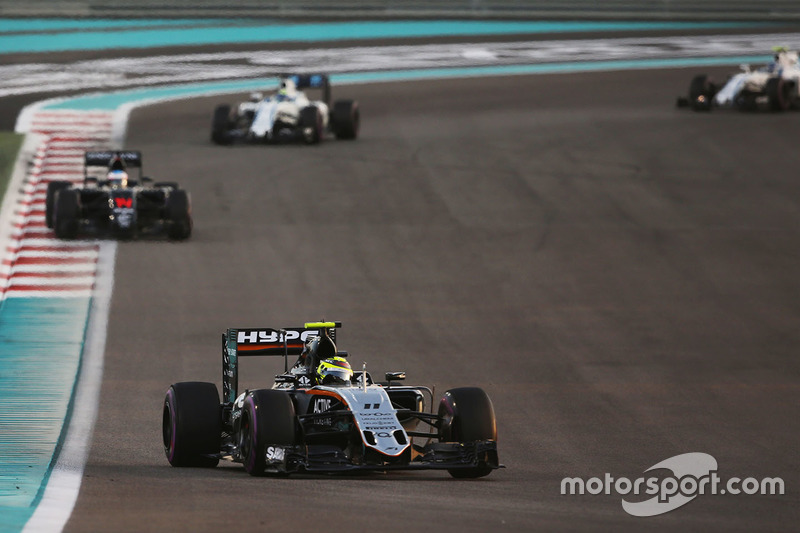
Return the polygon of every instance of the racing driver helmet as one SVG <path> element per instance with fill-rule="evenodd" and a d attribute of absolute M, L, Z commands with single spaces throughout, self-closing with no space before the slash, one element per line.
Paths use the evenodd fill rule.
<path fill-rule="evenodd" d="M 128 183 L 128 174 L 123 170 L 113 170 L 108 173 L 107 178 L 108 183 L 111 187 L 118 188 L 122 188 L 127 187 Z"/>
<path fill-rule="evenodd" d="M 293 100 L 297 94 L 297 90 L 295 82 L 291 79 L 286 78 L 281 80 L 280 87 L 277 94 L 277 100 L 280 101 Z"/>
<path fill-rule="evenodd" d="M 339 385 L 350 384 L 353 375 L 353 371 L 349 363 L 342 357 L 337 356 L 322 360 L 316 370 L 315 375 L 318 384 L 325 385 Z"/>

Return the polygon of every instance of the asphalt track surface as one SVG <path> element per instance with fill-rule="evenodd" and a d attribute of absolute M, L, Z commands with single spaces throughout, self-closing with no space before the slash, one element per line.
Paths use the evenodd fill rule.
<path fill-rule="evenodd" d="M 184 531 L 325 529 L 331 531 L 725 530 L 794 530 L 799 517 L 798 482 L 800 299 L 800 182 L 796 173 L 798 114 L 690 113 L 671 106 L 695 71 L 678 69 L 382 84 L 335 88 L 335 95 L 359 99 L 363 115 L 362 137 L 355 142 L 327 141 L 319 146 L 212 146 L 208 138 L 210 114 L 219 97 L 150 106 L 132 113 L 126 146 L 143 150 L 148 174 L 180 183 L 192 193 L 196 231 L 188 243 L 128 242 L 119 246 L 100 408 L 80 496 L 65 531 Z M 508 467 L 478 481 L 452 480 L 444 471 L 337 477 L 250 478 L 239 465 L 223 464 L 212 470 L 170 468 L 161 447 L 161 407 L 166 388 L 175 381 L 220 381 L 220 334 L 228 327 L 297 325 L 322 318 L 344 321 L 338 345 L 374 373 L 405 369 L 409 383 L 435 385 L 438 396 L 451 386 L 478 385 L 490 393 L 498 418 L 500 460 Z M 637 477 L 662 459 L 696 450 L 716 457 L 721 477 L 783 477 L 788 493 L 783 496 L 701 496 L 678 510 L 653 518 L 633 518 L 622 511 L 619 495 L 563 496 L 559 488 L 563 477 Z M 281 359 L 243 362 L 243 387 L 266 386 L 282 368 Z"/>
<path fill-rule="evenodd" d="M 188 243 L 124 242 L 118 252 L 100 409 L 81 493 L 65 531 L 285 530 L 313 527 L 331 531 L 656 530 L 788 530 L 798 523 L 800 365 L 796 358 L 800 337 L 800 187 L 797 176 L 797 114 L 688 113 L 670 105 L 695 71 L 675 70 L 472 79 L 334 88 L 336 96 L 358 98 L 364 111 L 362 138 L 355 142 L 327 142 L 317 147 L 212 146 L 208 140 L 209 118 L 218 97 L 147 107 L 132 114 L 126 147 L 143 150 L 149 175 L 179 182 L 193 194 L 196 232 Z M 220 382 L 219 335 L 229 326 L 294 326 L 320 318 L 343 320 L 339 346 L 371 371 L 406 370 L 410 382 L 436 387 L 437 395 L 454 386 L 478 385 L 490 393 L 498 418 L 500 459 L 508 467 L 478 481 L 453 480 L 443 472 L 251 479 L 238 465 L 224 464 L 214 470 L 171 469 L 161 449 L 160 406 L 169 383 L 192 380 Z M 676 511 L 654 518 L 633 518 L 622 511 L 619 495 L 562 496 L 562 477 L 636 477 L 662 459 L 696 450 L 715 456 L 721 477 L 783 477 L 786 496 L 702 496 Z M 267 386 L 283 361 L 244 361 L 242 387 Z"/>

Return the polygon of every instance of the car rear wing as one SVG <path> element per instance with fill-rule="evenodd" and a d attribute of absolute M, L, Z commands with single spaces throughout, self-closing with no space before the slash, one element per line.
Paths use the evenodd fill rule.
<path fill-rule="evenodd" d="M 109 167 L 112 162 L 116 159 L 120 160 L 128 167 L 141 168 L 142 164 L 142 155 L 140 151 L 87 151 L 85 154 L 85 167 L 98 166 Z"/>
<path fill-rule="evenodd" d="M 140 151 L 86 151 L 84 159 L 84 183 L 96 182 L 100 179 L 105 179 L 105 174 L 99 175 L 98 167 L 102 167 L 104 171 L 115 170 L 122 170 L 130 168 L 139 168 L 140 176 L 142 171 L 142 155 Z M 91 175 L 89 169 L 94 169 Z"/>
<path fill-rule="evenodd" d="M 308 88 L 316 88 L 321 89 L 323 97 L 323 101 L 330 106 L 331 91 L 329 77 L 325 74 L 296 74 L 282 76 L 293 81 L 297 89 L 300 90 Z"/>
<path fill-rule="evenodd" d="M 229 328 L 222 336 L 223 390 L 223 401 L 227 403 L 233 403 L 238 395 L 238 357 L 253 356 L 283 356 L 285 364 L 284 371 L 288 371 L 288 355 L 299 356 L 302 352 L 307 340 L 325 333 L 335 342 L 336 329 L 341 327 L 341 322 L 311 322 L 300 328 L 283 328 L 279 329 L 265 328 Z"/>

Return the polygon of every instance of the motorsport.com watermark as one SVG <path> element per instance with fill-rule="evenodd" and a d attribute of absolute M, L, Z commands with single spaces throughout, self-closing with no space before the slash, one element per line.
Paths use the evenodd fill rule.
<path fill-rule="evenodd" d="M 592 477 L 587 480 L 577 477 L 564 478 L 561 482 L 561 495 L 608 494 L 614 493 L 622 496 L 633 495 L 647 495 L 655 497 L 643 501 L 631 502 L 622 499 L 622 507 L 629 514 L 640 517 L 655 516 L 674 510 L 684 505 L 699 495 L 743 494 L 748 495 L 783 495 L 785 491 L 784 479 L 777 477 L 766 477 L 760 480 L 750 477 L 745 478 L 733 477 L 724 482 L 717 474 L 717 460 L 706 453 L 694 452 L 674 456 L 648 468 L 645 472 L 661 469 L 671 470 L 672 475 L 664 477 L 660 476 L 640 477 L 633 480 L 623 477 L 615 478 L 607 472 L 603 477 Z"/>

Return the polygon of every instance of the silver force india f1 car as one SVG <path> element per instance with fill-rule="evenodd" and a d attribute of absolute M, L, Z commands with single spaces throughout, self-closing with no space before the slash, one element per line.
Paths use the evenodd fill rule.
<path fill-rule="evenodd" d="M 800 65 L 797 52 L 776 47 L 773 61 L 762 67 L 754 70 L 748 65 L 742 65 L 742 71 L 729 77 L 725 84 L 717 85 L 708 75 L 699 75 L 693 78 L 690 84 L 688 97 L 679 97 L 677 103 L 679 107 L 690 107 L 696 111 L 709 111 L 715 108 L 732 108 L 744 111 L 752 111 L 764 109 L 775 111 L 784 111 L 800 107 Z"/>
<path fill-rule="evenodd" d="M 52 181 L 48 183 L 46 195 L 46 225 L 53 229 L 58 238 L 71 239 L 82 233 L 93 235 L 109 235 L 120 238 L 129 238 L 142 235 L 165 234 L 172 239 L 185 239 L 190 236 L 192 228 L 190 200 L 188 193 L 173 182 L 153 183 L 151 179 L 142 175 L 142 156 L 139 151 L 91 151 L 85 153 L 84 180 L 82 185 L 76 187 L 70 181 Z M 138 180 L 128 174 L 138 169 Z"/>
<path fill-rule="evenodd" d="M 386 373 L 386 382 L 376 384 L 365 370 L 354 372 L 347 361 L 347 352 L 337 351 L 334 341 L 339 322 L 307 323 L 304 328 L 269 329 L 265 328 L 229 329 L 222 335 L 223 395 L 221 403 L 215 383 L 183 382 L 170 385 L 163 406 L 163 447 L 171 466 L 215 467 L 221 458 L 241 463 L 252 476 L 266 473 L 378 471 L 430 469 L 444 469 L 457 478 L 479 478 L 502 466 L 498 463 L 496 423 L 492 403 L 484 391 L 478 388 L 455 388 L 444 393 L 435 412 L 425 412 L 425 400 L 434 396 L 428 387 L 398 385 L 406 377 L 403 372 Z M 284 356 L 284 373 L 277 376 L 272 388 L 240 391 L 238 385 L 240 357 Z M 293 367 L 288 367 L 288 355 L 299 356 Z"/>
<path fill-rule="evenodd" d="M 312 75 L 300 75 L 281 77 L 279 91 L 265 97 L 262 93 L 251 93 L 250 101 L 242 102 L 233 111 L 230 105 L 224 104 L 216 107 L 212 118 L 211 139 L 214 143 L 224 145 L 238 141 L 270 143 L 302 141 L 308 144 L 316 144 L 323 140 L 326 132 L 331 132 L 339 139 L 356 139 L 360 125 L 360 114 L 357 102 L 352 100 L 336 100 L 331 107 L 331 92 L 329 79 L 325 74 Z M 302 89 L 315 88 L 322 90 L 321 100 L 310 100 Z"/>

